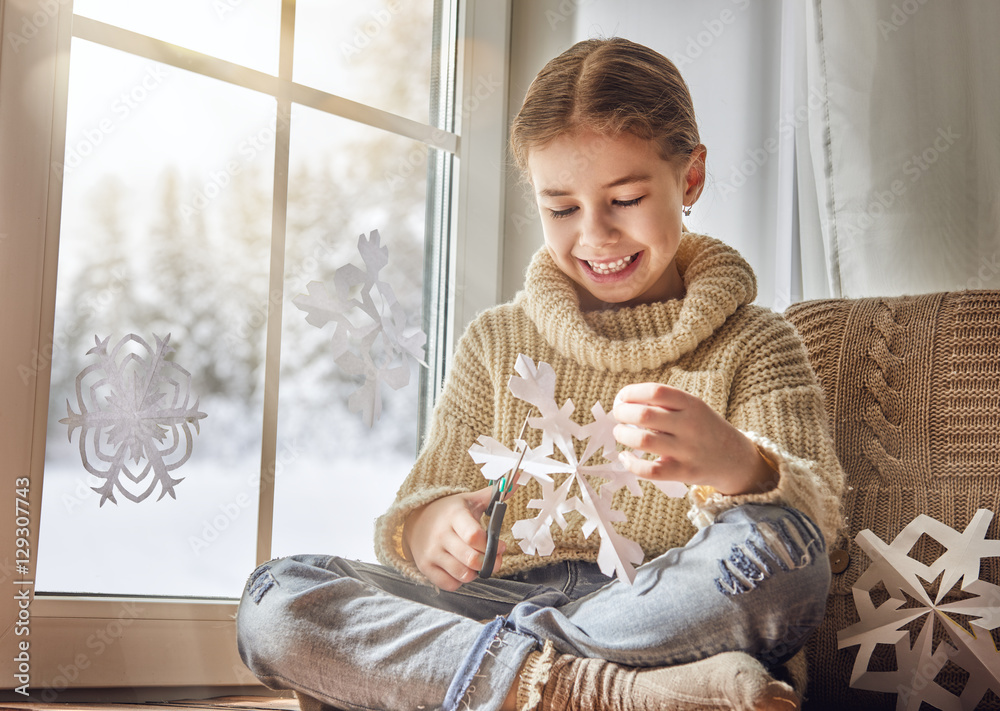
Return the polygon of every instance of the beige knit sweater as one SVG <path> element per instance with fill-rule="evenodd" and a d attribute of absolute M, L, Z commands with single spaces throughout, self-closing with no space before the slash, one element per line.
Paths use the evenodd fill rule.
<path fill-rule="evenodd" d="M 843 524 L 839 506 L 844 480 L 828 431 L 821 392 L 797 333 L 782 317 L 751 304 L 756 295 L 756 280 L 750 267 L 735 250 L 710 237 L 685 233 L 675 257 L 687 291 L 683 299 L 605 311 L 581 312 L 572 282 L 557 268 L 545 248 L 538 251 L 529 267 L 524 288 L 510 303 L 487 310 L 475 319 L 461 339 L 423 449 L 390 510 L 377 521 L 375 546 L 379 560 L 417 580 L 426 580 L 402 552 L 402 528 L 409 512 L 441 496 L 480 489 L 488 484 L 467 451 L 479 436 L 488 435 L 511 447 L 531 406 L 512 395 L 507 386 L 519 353 L 550 364 L 557 374 L 556 399 L 559 404 L 570 398 L 576 406 L 574 417 L 581 425 L 590 421 L 590 407 L 597 401 L 608 411 L 621 387 L 634 382 L 662 382 L 694 394 L 765 448 L 779 464 L 779 486 L 772 492 L 735 497 L 718 496 L 708 487 L 693 487 L 689 500 L 669 498 L 644 481 L 642 497 L 634 497 L 624 488 L 616 494 L 614 506 L 628 516 L 616 529 L 642 546 L 647 561 L 690 540 L 696 525 L 707 525 L 718 511 L 746 501 L 783 501 L 804 511 L 831 540 Z M 556 548 L 550 557 L 524 555 L 510 533 L 514 521 L 538 515 L 525 504 L 542 494 L 535 482 L 521 488 L 509 502 L 501 536 L 508 546 L 500 576 L 566 559 L 596 561 L 600 543 L 598 536 L 583 537 L 581 517 L 569 513 L 567 530 L 552 527 Z M 529 428 L 526 438 L 532 447 L 540 444 L 541 432 Z"/>

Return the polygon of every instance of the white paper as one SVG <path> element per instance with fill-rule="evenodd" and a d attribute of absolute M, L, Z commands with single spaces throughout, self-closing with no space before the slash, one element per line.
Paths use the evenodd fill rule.
<path fill-rule="evenodd" d="M 170 473 L 184 464 L 191 456 L 193 444 L 192 425 L 196 434 L 199 430 L 199 421 L 207 415 L 199 411 L 197 398 L 191 405 L 191 374 L 175 362 L 165 359 L 174 350 L 168 346 L 170 334 L 161 339 L 154 334 L 155 348 L 136 334 L 128 334 L 109 351 L 110 336 L 102 341 L 95 336 L 95 347 L 86 354 L 96 356 L 97 362 L 84 368 L 76 379 L 77 412 L 67 403 L 67 417 L 59 421 L 67 425 L 70 442 L 76 428 L 80 429 L 79 448 L 84 469 L 104 483 L 92 488 L 101 495 L 99 507 L 107 501 L 117 504 L 115 489 L 134 502 L 143 501 L 160 485 L 160 500 L 167 494 L 176 499 L 174 488 L 184 479 L 171 478 Z M 125 348 L 132 341 L 143 349 L 137 353 Z"/>
<path fill-rule="evenodd" d="M 409 358 L 423 365 L 426 336 L 421 329 L 407 327 L 408 315 L 398 302 L 390 285 L 379 278 L 379 273 L 388 263 L 388 248 L 381 246 L 379 230 L 372 230 L 368 239 L 363 233 L 358 240 L 358 248 L 365 265 L 365 270 L 349 263 L 335 270 L 332 285 L 314 281 L 307 285 L 307 294 L 295 297 L 292 302 L 305 313 L 308 324 L 321 328 L 332 322 L 333 327 L 331 356 L 340 368 L 361 382 L 357 390 L 349 396 L 348 407 L 351 412 L 359 412 L 369 428 L 380 418 L 383 386 L 396 390 L 406 386 L 410 378 Z"/>
<path fill-rule="evenodd" d="M 859 645 L 850 683 L 855 688 L 899 694 L 896 709 L 918 709 L 923 700 L 941 709 L 974 709 L 988 689 L 1000 697 L 1000 654 L 994 645 L 989 632 L 1000 625 L 1000 586 L 979 579 L 981 559 L 1000 556 L 1000 541 L 985 538 L 994 513 L 981 508 L 966 529 L 960 533 L 926 515 L 918 515 L 888 546 L 869 530 L 861 531 L 855 539 L 873 563 L 858 579 L 852 590 L 860 621 L 838 632 L 838 648 Z M 960 695 L 952 694 L 932 680 L 948 661 L 971 674 Z M 926 534 L 944 546 L 946 552 L 928 565 L 908 556 L 920 535 Z M 868 669 L 873 650 L 878 643 L 896 646 L 897 671 L 873 672 Z M 910 648 L 908 631 L 902 627 L 923 616 L 917 642 Z M 947 640 L 932 651 L 932 626 L 937 623 L 947 632 Z M 881 582 L 890 598 L 876 608 L 872 600 L 871 591 Z M 949 603 L 940 602 L 956 585 L 971 598 Z M 973 635 L 949 617 L 948 613 L 968 616 Z M 927 591 L 926 585 L 942 576 L 938 593 L 932 598 Z M 907 604 L 907 596 L 919 605 Z"/>
<path fill-rule="evenodd" d="M 588 537 L 596 530 L 601 538 L 598 562 L 603 573 L 632 583 L 635 576 L 634 566 L 641 563 L 643 558 L 641 546 L 617 533 L 612 523 L 625 520 L 625 515 L 611 507 L 614 493 L 625 487 L 635 496 L 641 496 L 638 478 L 619 462 L 613 430 L 617 420 L 598 403 L 591 408 L 592 422 L 580 426 L 572 420 L 574 405 L 569 399 L 560 407 L 555 400 L 556 373 L 548 363 L 536 364 L 523 354 L 518 356 L 515 369 L 518 374 L 510 379 L 508 386 L 515 396 L 532 404 L 541 415 L 529 417 L 527 424 L 542 431 L 542 444 L 534 450 L 519 440 L 516 449 L 511 449 L 489 437 L 481 436 L 469 452 L 473 460 L 481 465 L 485 478 L 494 480 L 513 472 L 522 451 L 526 448 L 518 482 L 532 478 L 541 484 L 543 498 L 530 501 L 527 507 L 540 510 L 537 517 L 516 522 L 511 530 L 524 552 L 534 555 L 547 556 L 555 549 L 550 527 L 554 523 L 564 529 L 568 526 L 564 515 L 574 510 L 585 518 L 583 533 Z M 574 440 L 585 441 L 584 455 L 577 459 Z M 595 489 L 591 478 L 603 479 L 603 483 Z M 569 475 L 557 486 L 554 478 L 559 475 Z M 588 464 L 598 454 L 603 461 Z M 573 489 L 580 493 L 570 496 Z"/>

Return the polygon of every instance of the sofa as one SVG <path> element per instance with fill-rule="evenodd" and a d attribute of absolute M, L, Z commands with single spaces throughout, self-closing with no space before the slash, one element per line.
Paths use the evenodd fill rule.
<path fill-rule="evenodd" d="M 919 514 L 926 514 L 962 533 L 981 508 L 996 513 L 988 527 L 987 540 L 1000 537 L 1000 291 L 958 291 L 901 297 L 817 300 L 792 305 L 785 314 L 802 336 L 825 395 L 825 404 L 837 450 L 850 486 L 843 501 L 846 535 L 827 544 L 834 573 L 825 621 L 806 647 L 810 675 L 805 709 L 899 709 L 953 708 L 1000 709 L 1000 689 L 969 701 L 980 692 L 971 688 L 959 706 L 955 700 L 974 677 L 949 658 L 949 647 L 943 647 L 937 665 L 904 657 L 897 667 L 897 645 L 881 643 L 872 650 L 867 670 L 905 673 L 880 678 L 898 693 L 851 688 L 850 681 L 859 645 L 838 649 L 838 633 L 861 620 L 852 590 L 872 562 L 855 538 L 866 529 L 889 545 Z M 928 565 L 945 550 L 939 540 L 922 534 L 912 547 L 910 556 Z M 1000 585 L 1000 557 L 982 557 L 979 579 Z M 916 643 L 923 620 L 934 616 L 933 612 L 914 621 L 909 630 L 910 643 Z M 875 608 L 889 597 L 884 588 L 869 587 Z M 969 597 L 953 587 L 940 604 Z M 933 646 L 947 636 L 943 625 L 933 627 Z M 1000 654 L 985 659 L 1000 678 Z M 978 637 L 986 644 L 1000 641 L 1000 629 L 995 629 L 991 639 Z M 987 604 L 1000 609 L 995 591 Z M 978 684 L 989 674 L 975 673 Z M 904 607 L 919 606 L 909 599 Z M 992 621 L 1000 625 L 1000 611 Z M 996 543 L 989 550 L 1000 553 Z"/>

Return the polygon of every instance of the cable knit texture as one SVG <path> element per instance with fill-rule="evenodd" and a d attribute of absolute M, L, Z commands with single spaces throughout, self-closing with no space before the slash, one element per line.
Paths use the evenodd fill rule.
<path fill-rule="evenodd" d="M 698 525 L 708 524 L 720 510 L 736 504 L 757 501 L 783 501 L 807 513 L 831 540 L 842 525 L 839 503 L 844 479 L 828 432 L 821 392 L 797 333 L 782 317 L 751 303 L 757 294 L 753 270 L 735 250 L 708 236 L 684 233 L 675 259 L 686 288 L 685 298 L 626 308 L 582 313 L 572 281 L 557 268 L 546 249 L 538 250 L 527 272 L 525 287 L 510 303 L 487 310 L 475 319 L 460 341 L 422 451 L 390 510 L 376 522 L 376 552 L 380 561 L 418 580 L 425 580 L 402 551 L 402 526 L 410 512 L 440 496 L 478 490 L 488 484 L 467 452 L 479 435 L 489 435 L 509 445 L 515 440 L 531 406 L 510 394 L 507 385 L 519 353 L 550 364 L 557 374 L 556 399 L 560 405 L 569 398 L 576 404 L 575 421 L 586 424 L 594 401 L 609 411 L 620 388 L 634 382 L 661 382 L 697 396 L 756 441 L 779 466 L 779 487 L 766 493 L 724 498 L 707 487 L 693 487 L 690 501 L 669 498 L 644 481 L 642 498 L 621 489 L 613 504 L 628 517 L 616 530 L 640 544 L 648 561 L 688 541 Z M 555 551 L 546 558 L 524 555 L 510 533 L 513 522 L 538 514 L 526 504 L 542 495 L 534 481 L 518 491 L 510 501 L 502 535 L 507 544 L 501 576 L 566 559 L 596 561 L 600 540 L 582 536 L 582 518 L 571 513 L 566 531 L 554 526 Z M 529 428 L 527 438 L 531 447 L 540 444 L 541 432 Z"/>
<path fill-rule="evenodd" d="M 815 709 L 885 711 L 897 708 L 897 696 L 849 687 L 858 647 L 838 649 L 838 633 L 859 620 L 853 587 L 872 562 L 854 541 L 859 531 L 868 530 L 888 544 L 917 516 L 924 513 L 959 531 L 964 531 L 980 507 L 996 511 L 1000 495 L 1000 397 L 1000 290 L 979 290 L 878 298 L 815 300 L 791 306 L 787 314 L 801 334 L 823 389 L 835 440 L 850 486 L 843 499 L 848 522 L 843 539 L 828 544 L 849 554 L 849 566 L 833 577 L 826 618 L 809 644 L 810 707 Z M 933 681 L 957 696 L 967 687 L 969 667 L 961 660 L 945 666 Z M 940 555 L 940 543 L 922 535 L 908 554 L 928 565 Z M 869 669 L 881 671 L 896 667 L 895 651 L 888 645 L 879 645 L 872 657 Z M 983 557 L 978 571 L 982 580 L 1000 582 L 1000 557 Z M 1000 539 L 1000 517 L 993 518 L 986 539 Z M 976 709 L 1000 709 L 996 696 L 989 696 Z M 956 589 L 944 595 L 941 604 L 964 598 Z"/>

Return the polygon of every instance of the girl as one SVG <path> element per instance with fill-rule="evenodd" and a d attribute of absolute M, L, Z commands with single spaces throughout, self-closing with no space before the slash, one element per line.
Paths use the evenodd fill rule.
<path fill-rule="evenodd" d="M 538 199 L 545 242 L 528 269 L 524 288 L 512 302 L 481 313 L 461 339 L 426 441 L 392 508 L 377 522 L 376 547 L 382 566 L 311 554 L 270 562 L 252 574 L 239 609 L 239 645 L 245 663 L 270 687 L 296 689 L 304 706 L 350 709 L 790 709 L 798 706 L 792 687 L 770 676 L 796 654 L 823 616 L 830 575 L 824 541 L 837 533 L 843 477 L 827 431 L 820 390 L 795 331 L 780 317 L 753 304 L 756 278 L 738 253 L 712 238 L 684 232 L 682 218 L 704 187 L 706 149 L 700 143 L 688 90 L 671 61 L 649 49 L 622 39 L 583 41 L 549 63 L 533 82 L 511 130 L 512 151 Z M 642 498 L 620 490 L 614 506 L 628 514 L 617 530 L 640 544 L 646 557 L 632 585 L 603 576 L 595 563 L 600 541 L 582 535 L 580 520 L 554 532 L 555 550 L 548 558 L 524 555 L 510 534 L 513 522 L 536 514 L 526 506 L 540 492 L 530 483 L 510 499 L 493 579 L 478 579 L 487 540 L 481 520 L 492 493 L 467 451 L 481 434 L 513 444 L 530 407 L 510 394 L 507 383 L 519 353 L 554 366 L 557 402 L 614 404 L 618 442 L 653 456 L 622 455 L 624 464 L 639 477 L 691 484 L 688 500 L 668 498 L 644 481 Z"/>

